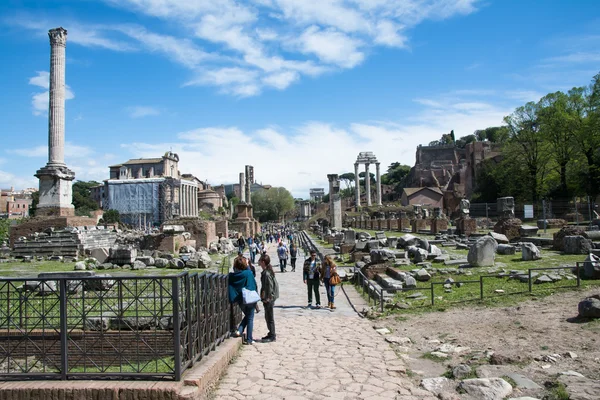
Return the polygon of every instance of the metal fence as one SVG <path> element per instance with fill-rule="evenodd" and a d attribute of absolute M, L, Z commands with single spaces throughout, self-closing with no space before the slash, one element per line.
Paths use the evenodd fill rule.
<path fill-rule="evenodd" d="M 552 200 L 542 200 L 535 202 L 515 203 L 515 217 L 522 219 L 551 219 L 558 218 L 567 220 L 567 222 L 572 222 L 578 225 L 586 225 L 597 217 L 595 213 L 599 211 L 596 203 L 592 197 L 587 196 L 570 199 Z M 498 218 L 497 203 L 471 203 L 470 208 L 470 215 L 473 217 L 488 218 L 496 220 Z M 529 215 L 526 216 L 525 207 L 529 205 L 529 210 L 533 212 L 533 216 Z"/>
<path fill-rule="evenodd" d="M 477 296 L 463 297 L 453 303 L 462 303 L 472 301 L 481 301 L 487 298 L 497 297 L 527 293 L 535 293 L 534 286 L 535 276 L 531 275 L 537 271 L 573 270 L 575 276 L 573 280 L 573 284 L 568 285 L 552 284 L 547 284 L 539 289 L 552 289 L 577 288 L 581 286 L 580 271 L 583 271 L 583 263 L 577 262 L 575 266 L 548 267 L 546 268 L 531 268 L 519 274 L 513 274 L 510 276 L 503 276 L 514 278 L 527 277 L 527 288 L 522 287 L 516 291 L 510 291 L 504 290 L 503 285 L 497 283 L 499 275 L 480 275 L 478 279 L 459 281 L 452 281 L 452 285 L 460 284 L 461 286 L 470 285 L 475 285 L 479 286 L 479 290 L 475 292 Z M 366 276 L 358 267 L 354 267 L 354 283 L 360 287 L 362 291 L 368 298 L 369 304 L 380 308 L 380 312 L 384 312 L 385 302 L 391 302 L 398 293 L 402 293 L 423 291 L 428 294 L 422 296 L 421 300 L 424 300 L 416 306 L 430 307 L 436 305 L 436 298 L 440 293 L 436 293 L 436 290 L 442 289 L 447 282 L 443 281 L 432 281 L 418 285 L 412 288 L 385 288 L 376 284 Z M 495 283 L 490 283 L 491 279 Z"/>
<path fill-rule="evenodd" d="M 126 276 L 54 277 L 47 279 L 0 278 L 0 379 L 169 379 L 180 380 L 183 372 L 228 337 L 232 327 L 242 319 L 239 307 L 230 305 L 228 300 L 227 275 L 207 273 L 184 273 L 173 276 Z"/>

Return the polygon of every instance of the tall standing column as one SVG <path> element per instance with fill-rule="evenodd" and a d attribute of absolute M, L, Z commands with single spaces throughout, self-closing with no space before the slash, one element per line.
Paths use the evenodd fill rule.
<path fill-rule="evenodd" d="M 65 123 L 65 59 L 67 31 L 61 28 L 52 29 L 48 32 L 51 47 L 49 89 L 48 136 L 48 161 L 46 165 L 37 171 L 35 175 L 39 180 L 39 201 L 36 212 L 36 216 L 74 216 L 74 208 L 72 201 L 72 182 L 75 177 L 74 172 L 68 169 L 64 161 Z"/>
<path fill-rule="evenodd" d="M 67 31 L 62 28 L 57 28 L 49 31 L 49 35 L 51 48 L 51 58 L 49 88 L 49 166 L 64 166 L 64 141 L 65 133 L 64 129 L 65 117 L 65 55 Z"/>
<path fill-rule="evenodd" d="M 245 194 L 246 202 L 251 205 L 251 186 L 253 182 L 253 167 L 249 165 L 246 165 L 245 168 L 246 177 Z"/>
<path fill-rule="evenodd" d="M 380 172 L 380 164 L 378 161 L 376 164 L 376 185 L 377 201 L 377 205 L 380 206 L 382 205 L 381 181 Z"/>
<path fill-rule="evenodd" d="M 367 199 L 367 206 L 371 206 L 372 204 L 371 200 L 370 181 L 370 177 L 369 168 L 370 164 L 366 162 L 365 167 L 365 187 Z"/>
<path fill-rule="evenodd" d="M 241 203 L 245 203 L 246 202 L 245 193 L 245 176 L 243 172 L 239 174 L 239 178 L 240 194 L 240 201 Z"/>
<path fill-rule="evenodd" d="M 186 216 L 187 209 L 186 208 L 186 198 L 185 185 L 182 184 L 180 188 L 180 214 L 182 217 Z"/>
<path fill-rule="evenodd" d="M 356 199 L 355 199 L 357 211 L 360 206 L 361 206 L 360 201 L 360 195 L 359 174 L 359 170 L 358 172 L 359 164 L 357 163 L 354 164 L 355 176 L 355 195 Z"/>

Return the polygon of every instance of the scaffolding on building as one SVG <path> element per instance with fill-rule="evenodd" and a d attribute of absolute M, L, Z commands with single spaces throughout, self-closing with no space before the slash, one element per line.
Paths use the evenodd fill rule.
<path fill-rule="evenodd" d="M 141 230 L 150 230 L 154 227 L 158 227 L 166 220 L 178 217 L 180 213 L 179 201 L 178 197 L 179 193 L 178 189 L 181 185 L 180 180 L 166 177 L 152 178 L 113 180 L 107 181 L 105 209 L 113 209 L 119 211 L 121 222 Z"/>

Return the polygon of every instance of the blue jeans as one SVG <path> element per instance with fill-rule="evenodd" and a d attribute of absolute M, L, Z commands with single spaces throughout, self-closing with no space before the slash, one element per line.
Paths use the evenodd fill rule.
<path fill-rule="evenodd" d="M 238 332 L 242 335 L 246 328 L 247 337 L 247 341 L 250 342 L 253 340 L 252 332 L 253 334 L 253 324 L 255 309 L 255 304 L 250 304 L 246 305 L 242 305 L 242 310 L 244 317 L 238 328 Z"/>
<path fill-rule="evenodd" d="M 281 272 L 282 272 L 286 269 L 287 263 L 287 258 L 281 258 L 280 260 L 279 258 Z"/>
<path fill-rule="evenodd" d="M 323 282 L 325 287 L 329 303 L 334 303 L 335 296 L 334 295 L 335 290 L 335 286 L 329 284 L 329 278 L 325 278 Z"/>

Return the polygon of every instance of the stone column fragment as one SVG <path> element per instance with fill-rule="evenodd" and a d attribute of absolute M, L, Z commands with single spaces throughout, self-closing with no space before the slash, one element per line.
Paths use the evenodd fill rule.
<path fill-rule="evenodd" d="M 376 180 L 377 200 L 377 205 L 380 206 L 382 205 L 381 181 L 380 170 L 380 164 L 378 161 L 376 164 Z"/>
<path fill-rule="evenodd" d="M 369 163 L 365 163 L 365 187 L 367 199 L 366 198 L 367 203 L 367 207 L 372 205 L 371 199 L 370 182 L 370 175 L 369 168 L 370 164 Z"/>
<path fill-rule="evenodd" d="M 354 166 L 355 174 L 355 188 L 356 204 L 357 210 L 361 205 L 360 193 L 359 176 L 359 164 L 355 162 Z"/>

